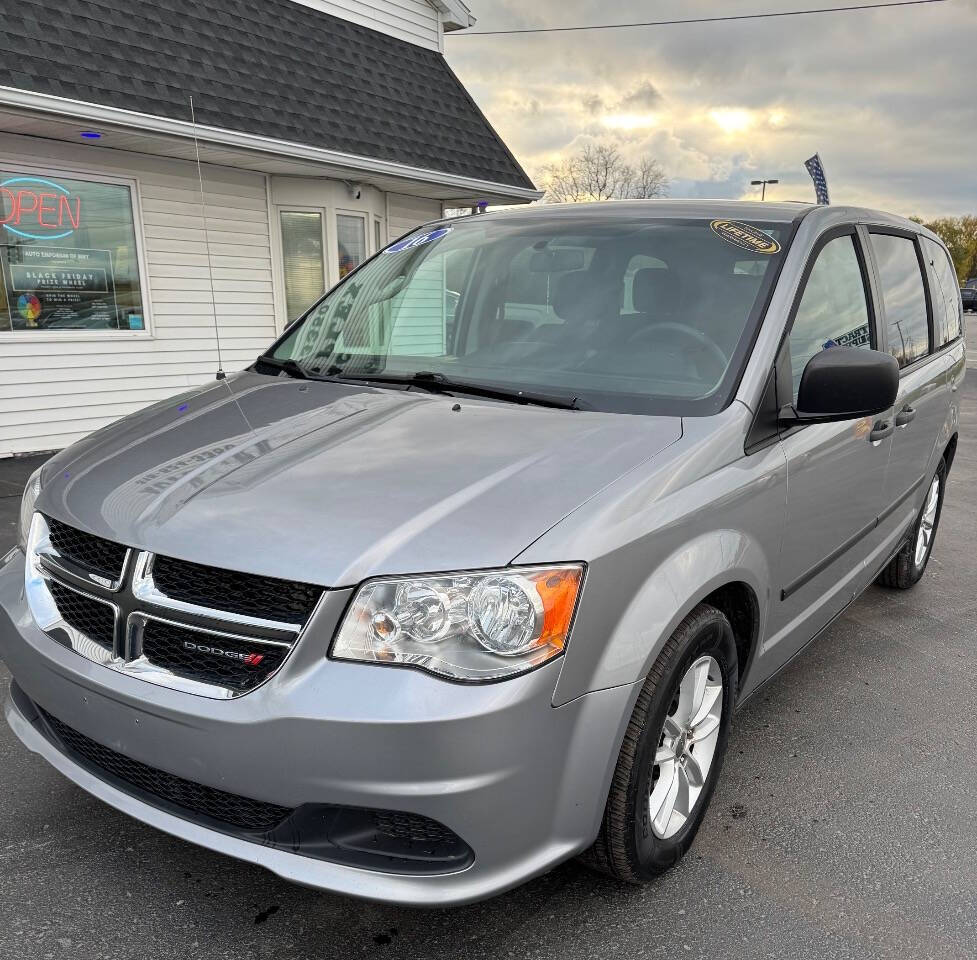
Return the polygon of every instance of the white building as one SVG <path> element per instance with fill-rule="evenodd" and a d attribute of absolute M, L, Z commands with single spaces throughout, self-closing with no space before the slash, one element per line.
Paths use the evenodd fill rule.
<path fill-rule="evenodd" d="M 5 46 L 24 55 L 4 57 L 0 76 L 0 456 L 60 448 L 127 413 L 212 378 L 217 370 L 216 313 L 225 370 L 246 367 L 288 322 L 379 246 L 452 207 L 533 201 L 538 192 L 443 60 L 443 34 L 474 22 L 461 0 L 218 0 L 189 6 L 179 0 L 77 0 L 67 9 L 51 0 L 25 5 L 4 20 Z M 205 204 L 201 203 L 189 102 L 195 105 Z"/>

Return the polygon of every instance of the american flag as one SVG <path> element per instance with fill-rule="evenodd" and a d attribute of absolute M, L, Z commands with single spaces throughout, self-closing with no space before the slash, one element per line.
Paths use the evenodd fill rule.
<path fill-rule="evenodd" d="M 821 205 L 830 205 L 828 188 L 823 165 L 819 154 L 815 154 L 814 156 L 805 161 L 805 165 L 814 183 L 817 201 Z"/>

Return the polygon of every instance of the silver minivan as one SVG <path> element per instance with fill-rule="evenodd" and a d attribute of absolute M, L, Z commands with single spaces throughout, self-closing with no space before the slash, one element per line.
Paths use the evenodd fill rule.
<path fill-rule="evenodd" d="M 871 210 L 793 204 L 659 201 L 537 207 L 430 224 L 388 247 L 337 285 L 248 369 L 130 416 L 58 454 L 30 479 L 22 504 L 20 545 L 0 560 L 0 652 L 13 677 L 5 713 L 18 738 L 84 789 L 143 822 L 303 884 L 366 898 L 419 905 L 454 905 L 500 893 L 574 855 L 617 879 L 646 882 L 677 861 L 693 842 L 720 773 L 734 711 L 873 583 L 906 590 L 925 572 L 957 443 L 959 390 L 965 371 L 960 292 L 943 242 L 918 224 Z"/>

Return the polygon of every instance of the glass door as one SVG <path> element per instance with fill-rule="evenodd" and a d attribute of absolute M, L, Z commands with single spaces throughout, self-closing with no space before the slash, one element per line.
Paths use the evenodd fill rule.
<path fill-rule="evenodd" d="M 366 221 L 363 215 L 336 213 L 337 228 L 339 279 L 343 279 L 366 259 Z"/>
<path fill-rule="evenodd" d="M 284 210 L 280 214 L 282 238 L 282 247 L 287 323 L 291 323 L 300 316 L 325 293 L 325 273 L 323 217 L 321 212 Z"/>

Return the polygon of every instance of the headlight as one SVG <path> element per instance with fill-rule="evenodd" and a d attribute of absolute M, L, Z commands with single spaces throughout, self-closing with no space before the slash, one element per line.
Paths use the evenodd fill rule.
<path fill-rule="evenodd" d="M 330 652 L 334 659 L 408 665 L 455 680 L 491 681 L 523 673 L 560 654 L 565 648 L 583 574 L 581 564 L 542 568 L 511 568 L 507 570 L 428 577 L 408 577 L 373 580 L 362 585 L 346 615 Z"/>
<path fill-rule="evenodd" d="M 40 482 L 41 467 L 30 476 L 25 488 L 21 504 L 18 533 L 18 544 L 26 550 L 29 533 L 34 511 L 34 506 L 39 495 L 41 487 Z"/>

